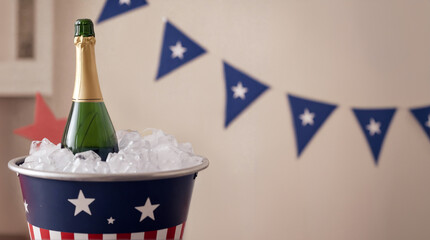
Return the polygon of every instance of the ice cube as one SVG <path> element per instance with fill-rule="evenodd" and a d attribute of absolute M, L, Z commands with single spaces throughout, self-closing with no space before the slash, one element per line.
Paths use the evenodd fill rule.
<path fill-rule="evenodd" d="M 40 162 L 29 162 L 21 165 L 22 167 L 26 167 L 26 168 L 38 170 L 51 171 L 56 171 L 55 166 L 51 164 Z"/>
<path fill-rule="evenodd" d="M 119 148 L 119 153 L 109 153 L 106 162 L 102 162 L 100 157 L 93 151 L 82 152 L 75 155 L 68 149 L 61 149 L 60 144 L 56 145 L 52 143 L 47 139 L 32 142 L 30 153 L 21 166 L 32 169 L 81 173 L 140 173 L 171 170 L 195 166 L 201 162 L 203 158 L 194 154 L 190 143 L 178 143 L 174 136 L 169 135 L 158 129 L 148 129 L 144 131 L 151 131 L 152 133 L 143 137 L 138 132 L 129 130 L 117 132 Z"/>
<path fill-rule="evenodd" d="M 61 148 L 61 144 L 58 144 L 56 145 L 51 142 L 46 138 L 45 138 L 41 141 L 33 141 L 31 144 L 30 151 L 30 155 L 49 155 L 51 152 Z"/>
<path fill-rule="evenodd" d="M 173 136 L 165 134 L 162 130 L 154 129 L 145 129 L 144 132 L 147 131 L 152 131 L 152 134 L 144 136 L 143 139 L 143 140 L 149 148 L 153 148 L 158 145 L 163 144 L 177 146 L 178 144 L 176 140 Z"/>
<path fill-rule="evenodd" d="M 178 146 L 179 149 L 185 152 L 189 153 L 194 154 L 194 153 L 191 143 L 179 143 Z"/>
<path fill-rule="evenodd" d="M 153 164 L 155 164 L 159 166 L 160 170 L 169 170 L 176 169 L 180 168 L 180 161 L 177 161 L 180 159 L 180 155 L 182 151 L 176 147 L 171 145 L 165 144 L 161 144 L 151 149 L 150 160 Z"/>
<path fill-rule="evenodd" d="M 174 136 L 166 134 L 160 130 L 155 133 L 158 138 L 158 144 L 161 145 L 167 145 L 178 146 L 177 140 L 174 137 Z"/>
<path fill-rule="evenodd" d="M 118 135 L 118 141 L 119 149 L 125 151 L 125 152 L 136 153 L 136 154 L 140 152 L 144 147 L 145 149 L 145 143 L 142 138 L 140 134 L 136 131 L 128 130 L 126 131 L 119 131 L 117 135 Z"/>
<path fill-rule="evenodd" d="M 96 173 L 107 174 L 111 172 L 108 163 L 107 163 L 103 161 L 99 161 L 96 163 L 95 170 Z"/>
<path fill-rule="evenodd" d="M 102 160 L 101 159 L 99 155 L 98 155 L 94 152 L 90 150 L 85 152 L 77 153 L 74 157 L 72 161 L 70 162 L 64 167 L 64 171 L 68 172 L 81 173 L 94 173 L 96 172 L 96 168 L 97 162 Z"/>
<path fill-rule="evenodd" d="M 29 168 L 41 170 L 52 170 L 52 167 L 48 166 L 53 164 L 53 162 L 48 157 L 51 153 L 59 149 L 60 149 L 60 144 L 56 145 L 50 142 L 48 139 L 45 138 L 41 141 L 33 141 L 31 144 L 30 150 L 30 154 L 27 158 L 26 156 L 25 162 L 28 163 L 32 162 L 32 164 L 22 166 L 29 166 Z M 39 164 L 40 166 L 37 165 Z"/>
<path fill-rule="evenodd" d="M 56 170 L 58 171 L 62 171 L 69 163 L 73 161 L 74 155 L 71 150 L 70 150 L 67 148 L 61 148 L 63 149 L 58 149 L 52 152 L 48 157 L 55 167 Z"/>
<path fill-rule="evenodd" d="M 39 159 L 39 157 L 37 156 L 30 155 L 26 157 L 24 163 L 29 163 L 33 162 L 37 163 L 40 162 Z"/>
<path fill-rule="evenodd" d="M 151 163 L 153 162 L 148 161 L 144 161 L 139 164 L 139 169 L 138 167 L 137 172 L 141 173 L 150 172 L 155 172 L 160 171 L 160 169 L 158 165 Z"/>
<path fill-rule="evenodd" d="M 75 154 L 74 159 L 75 160 L 80 160 L 90 162 L 100 161 L 101 159 L 99 155 L 93 151 L 91 150 L 83 152 L 82 152 Z"/>
<path fill-rule="evenodd" d="M 183 154 L 182 153 L 181 162 L 180 168 L 187 168 L 192 167 L 196 165 L 201 163 L 203 160 L 203 158 L 199 156 Z"/>
<path fill-rule="evenodd" d="M 121 151 L 117 153 L 110 153 L 106 161 L 109 165 L 112 173 L 135 173 L 137 172 L 140 158 L 139 155 L 133 154 L 127 154 L 122 151 Z"/>

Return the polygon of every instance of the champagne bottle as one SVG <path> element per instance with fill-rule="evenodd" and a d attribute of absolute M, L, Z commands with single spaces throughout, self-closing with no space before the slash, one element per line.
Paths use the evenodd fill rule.
<path fill-rule="evenodd" d="M 99 84 L 95 60 L 95 36 L 93 22 L 89 19 L 78 19 L 75 23 L 75 34 L 74 43 L 76 47 L 76 74 L 72 105 L 62 139 L 62 147 L 69 148 L 74 153 L 92 150 L 95 152 L 105 161 L 109 152 L 118 152 L 118 145 L 115 131 L 103 100 Z"/>

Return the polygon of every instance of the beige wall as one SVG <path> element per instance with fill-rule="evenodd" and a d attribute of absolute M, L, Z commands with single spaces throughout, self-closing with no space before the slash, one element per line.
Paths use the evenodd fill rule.
<path fill-rule="evenodd" d="M 196 152 L 209 157 L 211 166 L 199 175 L 195 189 L 185 236 L 189 240 L 215 239 L 376 240 L 430 239 L 430 190 L 427 184 L 430 180 L 430 146 L 427 138 L 407 111 L 407 107 L 430 104 L 430 1 L 306 1 L 180 0 L 151 1 L 149 6 L 96 25 L 98 68 L 105 100 L 116 128 L 142 130 L 148 127 L 160 128 L 184 141 L 192 141 Z M 34 98 L 0 98 L 0 147 L 2 166 L 0 170 L 0 233 L 26 233 L 23 209 L 14 174 L 6 170 L 6 163 L 10 158 L 27 153 L 29 142 L 12 134 L 13 129 L 32 122 Z M 55 1 L 54 47 L 54 95 L 45 97 L 57 116 L 66 116 L 69 109 L 74 77 L 73 21 L 78 17 L 97 18 L 105 1 L 64 1 Z M 297 161 L 290 111 L 285 96 L 287 92 L 339 104 L 339 106 Z M 225 98 L 222 59 L 227 61 L 272 87 L 226 129 L 223 128 Z M 163 27 L 163 15 L 208 49 L 208 53 L 156 82 L 154 80 L 158 64 Z M 349 107 L 393 107 L 399 107 L 386 138 L 378 167 L 374 166 L 370 151 Z"/>

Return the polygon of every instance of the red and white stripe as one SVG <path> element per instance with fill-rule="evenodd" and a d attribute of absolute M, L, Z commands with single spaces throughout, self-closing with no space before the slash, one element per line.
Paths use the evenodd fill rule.
<path fill-rule="evenodd" d="M 164 229 L 151 231 L 147 232 L 123 233 L 119 234 L 97 234 L 75 233 L 61 232 L 39 228 L 28 223 L 29 233 L 32 240 L 179 240 L 183 238 L 183 235 L 185 226 L 185 222 L 176 226 Z"/>

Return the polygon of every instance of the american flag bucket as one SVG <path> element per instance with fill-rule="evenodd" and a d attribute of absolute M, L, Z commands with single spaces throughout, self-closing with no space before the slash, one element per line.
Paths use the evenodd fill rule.
<path fill-rule="evenodd" d="M 209 161 L 205 158 L 200 165 L 189 168 L 177 170 L 151 173 L 121 174 L 97 174 L 65 173 L 42 171 L 22 168 L 18 166 L 23 163 L 24 157 L 11 160 L 8 165 L 10 169 L 16 172 L 19 178 L 23 197 L 23 204 L 26 214 L 30 236 L 32 240 L 108 240 L 182 239 L 189 209 L 193 187 L 198 172 L 208 167 Z"/>

